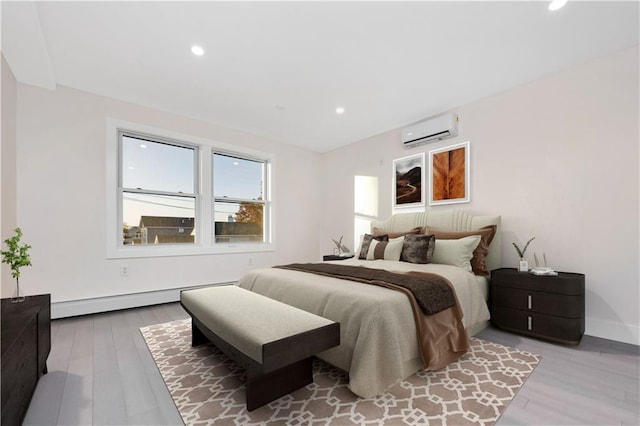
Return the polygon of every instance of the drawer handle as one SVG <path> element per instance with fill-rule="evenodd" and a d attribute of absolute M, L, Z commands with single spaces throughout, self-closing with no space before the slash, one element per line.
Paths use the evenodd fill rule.
<path fill-rule="evenodd" d="M 528 330 L 531 331 L 532 329 L 532 317 L 530 316 L 528 316 Z"/>
<path fill-rule="evenodd" d="M 528 309 L 531 310 L 532 308 L 532 297 L 529 293 L 528 297 L 528 301 L 527 306 L 528 304 Z"/>

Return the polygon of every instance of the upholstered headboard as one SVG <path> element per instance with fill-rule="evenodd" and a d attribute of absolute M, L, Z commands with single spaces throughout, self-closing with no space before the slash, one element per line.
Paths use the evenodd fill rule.
<path fill-rule="evenodd" d="M 472 231 L 488 225 L 497 225 L 497 230 L 492 242 L 489 247 L 489 253 L 486 260 L 489 270 L 500 268 L 502 260 L 502 242 L 500 222 L 500 216 L 491 216 L 487 215 L 475 216 L 459 210 L 452 210 L 448 211 L 432 211 L 412 213 L 404 213 L 392 215 L 389 219 L 382 221 L 373 221 L 371 226 L 387 232 L 399 232 L 408 231 L 416 227 L 421 227 L 428 226 L 444 230 L 455 231 Z"/>

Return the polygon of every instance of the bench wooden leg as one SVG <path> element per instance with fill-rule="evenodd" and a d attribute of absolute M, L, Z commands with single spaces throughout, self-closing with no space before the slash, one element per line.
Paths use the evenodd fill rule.
<path fill-rule="evenodd" d="M 195 321 L 192 321 L 192 347 L 198 346 L 204 344 L 209 343 L 210 341 L 204 333 L 196 326 Z"/>
<path fill-rule="evenodd" d="M 269 373 L 264 374 L 254 371 L 247 371 L 246 395 L 247 409 L 251 411 L 294 391 L 313 382 L 312 357 L 310 357 Z"/>

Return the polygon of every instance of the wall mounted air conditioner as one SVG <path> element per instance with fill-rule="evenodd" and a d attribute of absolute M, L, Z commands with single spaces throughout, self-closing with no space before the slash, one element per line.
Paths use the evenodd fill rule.
<path fill-rule="evenodd" d="M 401 134 L 401 140 L 404 147 L 409 148 L 423 144 L 457 136 L 458 134 L 458 118 L 456 114 L 452 113 L 444 113 L 427 119 L 402 129 Z"/>

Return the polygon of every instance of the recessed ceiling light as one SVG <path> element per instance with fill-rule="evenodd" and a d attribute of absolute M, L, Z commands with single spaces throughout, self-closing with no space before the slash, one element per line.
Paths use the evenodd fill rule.
<path fill-rule="evenodd" d="M 204 50 L 201 46 L 195 45 L 194 44 L 191 48 L 192 53 L 197 56 L 201 56 L 204 55 Z"/>
<path fill-rule="evenodd" d="M 234 166 L 238 166 L 239 164 L 239 162 L 235 161 L 233 163 Z"/>
<path fill-rule="evenodd" d="M 552 0 L 549 5 L 548 8 L 548 10 L 553 11 L 555 11 L 565 6 L 568 0 Z"/>
<path fill-rule="evenodd" d="M 143 149 L 147 148 L 147 145 L 143 143 L 142 143 L 138 146 Z"/>
<path fill-rule="evenodd" d="M 337 109 L 336 107 L 336 113 L 339 114 L 343 114 L 345 111 L 346 110 L 342 107 L 338 107 Z"/>

